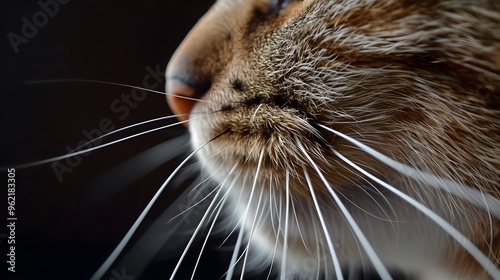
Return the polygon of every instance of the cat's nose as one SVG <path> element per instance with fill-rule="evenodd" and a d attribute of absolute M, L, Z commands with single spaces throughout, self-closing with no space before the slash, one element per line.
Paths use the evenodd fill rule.
<path fill-rule="evenodd" d="M 196 100 L 201 97 L 204 93 L 200 90 L 181 81 L 176 79 L 167 79 L 166 89 L 167 95 L 167 101 L 170 108 L 173 114 L 177 115 L 177 117 L 180 121 L 184 121 L 188 119 L 189 115 L 197 101 Z"/>
<path fill-rule="evenodd" d="M 214 74 L 210 65 L 214 65 L 213 51 L 205 51 L 210 48 L 206 45 L 213 45 L 212 41 L 212 36 L 207 36 L 206 26 L 198 24 L 183 41 L 171 58 L 168 64 L 166 74 L 167 84 L 166 82 L 167 101 L 173 113 L 179 115 L 178 119 L 182 121 L 188 119 L 191 111 L 196 104 L 196 100 L 202 97 L 210 88 L 212 75 Z"/>
<path fill-rule="evenodd" d="M 184 121 L 189 119 L 189 115 L 196 103 L 196 100 L 202 97 L 207 91 L 207 84 L 210 84 L 210 75 L 203 68 L 198 66 L 203 59 L 198 56 L 201 52 L 199 48 L 199 40 L 197 36 L 189 35 L 178 48 L 171 58 L 168 64 L 166 74 L 166 85 L 167 101 L 170 108 L 180 121 Z"/>
<path fill-rule="evenodd" d="M 213 7 L 204 15 L 188 34 L 172 56 L 167 68 L 166 74 L 167 82 L 166 87 L 168 103 L 173 113 L 181 115 L 177 119 L 184 120 L 189 119 L 189 115 L 198 100 L 208 92 L 213 82 L 213 78 L 220 69 L 220 65 L 224 65 L 224 58 L 228 55 L 223 55 L 224 51 L 228 49 L 227 45 L 229 42 L 231 25 L 226 24 L 226 21 L 221 20 L 224 9 Z M 216 6 L 224 4 L 217 2 Z"/>

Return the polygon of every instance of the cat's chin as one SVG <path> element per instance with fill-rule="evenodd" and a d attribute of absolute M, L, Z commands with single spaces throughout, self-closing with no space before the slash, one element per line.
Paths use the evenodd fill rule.
<path fill-rule="evenodd" d="M 322 180 L 311 166 L 306 167 L 296 166 L 287 170 L 270 164 L 266 159 L 267 155 L 262 147 L 241 147 L 240 143 L 226 143 L 222 133 L 216 140 L 209 142 L 213 137 L 210 125 L 194 121 L 190 127 L 193 145 L 205 172 L 221 187 L 223 195 L 228 193 L 228 215 L 233 221 L 227 225 L 228 232 L 241 226 L 251 247 L 250 252 L 254 259 L 247 267 L 257 270 L 265 263 L 270 264 L 275 260 L 277 266 L 284 261 L 281 270 L 300 279 L 314 278 L 316 274 L 335 274 L 332 256 L 336 256 L 338 263 L 344 268 L 363 268 L 371 262 L 349 224 Z M 426 272 L 422 279 L 437 279 L 447 271 L 454 271 L 449 265 L 449 257 L 446 252 L 451 252 L 449 236 L 427 217 L 400 198 L 363 176 L 356 175 L 355 180 L 349 178 L 338 179 L 348 171 L 335 170 L 334 165 L 320 167 L 328 182 L 340 182 L 331 187 L 357 223 L 378 256 L 387 268 L 416 275 Z M 405 179 L 388 172 L 376 174 L 385 181 L 407 192 L 418 188 L 415 182 L 410 183 Z M 433 211 L 445 217 L 447 211 L 436 206 L 436 200 L 444 195 L 438 191 L 431 195 L 430 189 L 425 198 L 427 204 L 435 206 Z M 254 158 L 244 157 L 249 148 L 264 151 Z M 456 224 L 463 233 L 469 232 L 470 228 L 464 224 Z"/>
<path fill-rule="evenodd" d="M 406 159 L 405 147 L 396 141 L 398 135 L 396 130 L 391 134 L 365 133 L 374 126 L 360 125 L 355 133 L 336 123 L 328 123 L 327 129 L 318 121 L 313 129 L 325 129 L 319 137 L 312 135 L 309 122 L 280 110 L 279 106 L 265 114 L 262 107 L 247 104 L 242 107 L 216 108 L 209 104 L 232 104 L 237 102 L 229 98 L 221 98 L 222 91 L 212 91 L 206 94 L 211 103 L 199 103 L 195 105 L 190 123 L 190 129 L 193 147 L 203 169 L 211 179 L 221 186 L 222 193 L 231 196 L 229 214 L 234 217 L 231 231 L 237 224 L 247 236 L 249 241 L 261 264 L 268 259 L 282 260 L 285 264 L 282 270 L 301 275 L 306 272 L 304 259 L 317 263 L 305 279 L 314 278 L 315 274 L 333 273 L 335 260 L 343 267 L 363 267 L 369 265 L 377 258 L 388 268 L 410 272 L 459 270 L 461 274 L 470 269 L 459 267 L 467 255 L 459 244 L 453 241 L 444 229 L 444 222 L 438 222 L 420 210 L 427 207 L 429 211 L 449 222 L 466 238 L 474 241 L 484 237 L 479 229 L 490 218 L 484 211 L 472 212 L 476 215 L 457 215 L 453 210 L 468 209 L 472 207 L 465 201 L 457 200 L 445 190 L 432 188 L 414 178 L 410 178 L 386 164 L 381 164 L 381 160 L 338 135 L 344 133 L 357 136 L 364 135 L 363 140 L 377 148 L 378 153 L 389 155 L 403 167 Z M 434 153 L 420 153 L 411 170 L 417 176 L 430 177 L 417 168 L 420 162 L 427 164 L 436 162 Z M 274 121 L 276 131 L 269 133 L 264 130 L 265 117 L 269 114 L 283 116 L 283 122 Z M 346 221 L 347 214 L 351 216 L 366 239 L 369 245 L 360 245 L 360 236 L 353 233 L 353 225 Z M 421 206 L 419 210 L 402 197 L 406 195 L 416 199 Z M 289 132 L 294 118 L 304 122 L 295 126 L 296 132 Z M 370 256 L 365 252 L 370 245 L 377 257 Z M 376 178 L 388 184 L 391 188 L 376 184 Z M 288 230 L 285 235 L 284 221 L 288 221 Z M 353 167 L 350 162 L 362 167 L 362 171 Z M 284 210 L 288 201 L 289 218 Z M 477 266 L 477 262 L 467 260 L 472 266 Z M 203 111 L 206 116 L 198 117 Z"/>
<path fill-rule="evenodd" d="M 267 138 L 257 133 L 242 132 L 237 128 L 228 125 L 233 114 L 226 117 L 214 116 L 207 118 L 193 118 L 190 123 L 191 143 L 204 170 L 217 182 L 230 181 L 230 177 L 237 175 L 247 177 L 251 181 L 255 176 L 259 177 L 259 187 L 268 188 L 285 188 L 287 173 L 289 178 L 289 188 L 295 198 L 304 197 L 310 200 L 310 191 L 307 183 L 308 179 L 320 195 L 326 195 L 330 192 L 321 177 L 324 176 L 329 185 L 334 189 L 340 190 L 348 195 L 367 192 L 364 188 L 367 178 L 337 158 L 333 153 L 333 149 L 346 150 L 345 154 L 351 158 L 361 158 L 361 162 L 372 166 L 369 170 L 380 175 L 389 172 L 388 168 L 378 164 L 372 164 L 373 159 L 360 154 L 359 149 L 353 149 L 343 144 L 325 144 L 325 140 L 314 134 L 304 127 L 297 126 L 289 130 L 276 124 L 277 131 Z M 311 161 L 322 171 L 318 173 Z M 241 120 L 240 127 L 245 126 L 245 122 Z M 303 149 L 297 147 L 299 142 Z"/>
<path fill-rule="evenodd" d="M 315 279 L 316 275 L 335 275 L 334 261 L 337 261 L 344 271 L 353 268 L 370 270 L 370 260 L 362 248 L 344 217 L 337 208 L 333 206 L 329 197 L 318 196 L 322 220 L 318 216 L 311 196 L 306 200 L 299 199 L 291 193 L 292 198 L 287 206 L 286 194 L 283 189 L 261 188 L 267 183 L 257 180 L 255 184 L 251 179 L 240 178 L 233 184 L 224 185 L 230 196 L 228 210 L 225 214 L 233 221 L 225 225 L 229 233 L 235 226 L 241 226 L 244 230 L 252 261 L 247 265 L 248 269 L 260 270 L 264 264 L 273 265 L 289 276 L 295 275 L 296 279 Z M 367 193 L 363 196 L 342 199 L 381 259 L 390 271 L 403 271 L 416 275 L 426 271 L 429 275 L 440 275 L 446 266 L 442 253 L 447 243 L 447 237 L 437 227 L 430 225 L 426 217 L 393 198 Z M 325 239 L 324 230 L 328 231 L 330 240 Z M 334 255 L 330 250 L 329 244 L 333 245 Z M 425 279 L 439 279 L 437 278 L 421 278 Z M 286 210 L 288 206 L 288 219 Z M 322 223 L 326 224 L 324 229 Z"/>

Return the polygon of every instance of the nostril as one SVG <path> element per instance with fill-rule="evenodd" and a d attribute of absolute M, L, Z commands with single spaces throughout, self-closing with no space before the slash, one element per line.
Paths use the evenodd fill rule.
<path fill-rule="evenodd" d="M 196 103 L 196 101 L 192 99 L 183 98 L 183 97 L 194 98 L 200 98 L 204 93 L 194 87 L 175 79 L 168 79 L 166 84 L 167 100 L 169 106 L 174 114 L 179 115 L 178 119 L 182 121 L 189 119 L 189 115 L 192 109 Z"/>

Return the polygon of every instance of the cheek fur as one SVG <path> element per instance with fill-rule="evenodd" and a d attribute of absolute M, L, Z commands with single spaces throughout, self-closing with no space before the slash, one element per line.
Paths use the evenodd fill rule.
<path fill-rule="evenodd" d="M 193 63 L 194 77 L 206 76 L 210 77 L 210 87 L 205 88 L 202 99 L 209 102 L 196 104 L 192 112 L 208 114 L 206 118 L 191 118 L 190 130 L 194 149 L 207 144 L 198 154 L 204 169 L 232 197 L 238 197 L 232 204 L 239 218 L 261 217 L 258 225 L 248 221 L 239 225 L 258 252 L 275 243 L 273 253 L 282 263 L 283 274 L 306 276 L 291 268 L 310 253 L 317 263 L 314 273 L 338 273 L 338 268 L 370 262 L 381 276 L 388 269 L 399 269 L 426 279 L 422 271 L 429 270 L 436 275 L 474 277 L 485 274 L 497 277 L 499 210 L 499 165 L 498 156 L 500 133 L 498 84 L 500 69 L 497 58 L 499 36 L 496 31 L 498 14 L 487 12 L 500 10 L 496 3 L 484 0 L 475 7 L 446 1 L 435 3 L 425 2 L 382 1 L 372 4 L 361 1 L 298 1 L 289 9 L 275 15 L 263 13 L 266 1 L 246 5 L 228 15 L 226 29 L 231 35 L 227 41 L 207 40 L 211 43 L 200 73 Z M 292 200 L 297 204 L 294 219 L 286 218 L 281 207 Z M 476 93 L 479 84 L 487 88 L 490 98 L 483 98 Z M 283 238 L 283 226 L 276 221 L 289 221 L 289 235 Z M 223 0 L 217 5 L 236 8 Z M 362 149 L 355 141 L 360 142 L 373 150 Z M 390 244 L 395 238 L 405 245 Z M 361 243 L 363 250 L 351 252 Z M 308 250 L 319 246 L 329 249 Z M 358 227 L 362 233 L 352 234 Z M 221 13 L 216 7 L 211 13 Z M 356 223 L 346 221 L 351 216 Z"/>

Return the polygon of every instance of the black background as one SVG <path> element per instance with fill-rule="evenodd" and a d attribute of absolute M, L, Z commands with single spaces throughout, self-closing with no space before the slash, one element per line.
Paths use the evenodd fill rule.
<path fill-rule="evenodd" d="M 37 1 L 2 1 L 1 77 L 0 118 L 1 139 L 0 154 L 2 201 L 1 217 L 7 215 L 7 175 L 4 168 L 68 153 L 66 146 L 74 148 L 85 138 L 81 131 L 97 128 L 101 119 L 108 118 L 116 128 L 169 114 L 164 96 L 152 94 L 137 104 L 123 120 L 110 106 L 124 94 L 130 94 L 130 89 L 109 85 L 73 82 L 68 83 L 26 84 L 26 81 L 54 79 L 90 79 L 142 86 L 142 80 L 148 74 L 145 67 L 165 69 L 171 55 L 186 34 L 214 1 L 117 1 L 82 1 L 72 0 L 65 4 L 24 43 L 19 44 L 17 54 L 7 34 L 23 36 L 23 17 L 33 23 L 33 16 L 43 10 Z M 6 273 L 8 279 L 89 279 L 117 244 L 175 165 L 167 163 L 124 186 L 119 179 L 99 183 L 96 191 L 96 179 L 126 160 L 185 131 L 183 126 L 151 134 L 91 153 L 59 181 L 52 167 L 48 164 L 16 170 L 16 273 Z M 227 255 L 208 252 L 198 270 L 198 279 L 219 279 L 227 268 Z M 127 279 L 167 279 L 179 255 L 152 261 L 145 273 Z M 168 190 L 152 210 L 145 224 L 151 223 L 178 195 L 180 190 Z M 2 263 L 2 274 L 7 271 L 6 226 L 0 226 Z M 185 272 L 192 269 L 193 261 L 188 259 L 185 266 L 176 279 L 189 279 Z M 119 192 L 109 197 L 99 196 L 100 189 L 104 194 L 109 189 L 120 188 Z M 154 89 L 164 91 L 163 82 Z M 117 279 L 109 273 L 104 279 Z M 92 186 L 94 198 L 88 195 Z M 8 224 L 2 217 L 0 224 Z"/>

